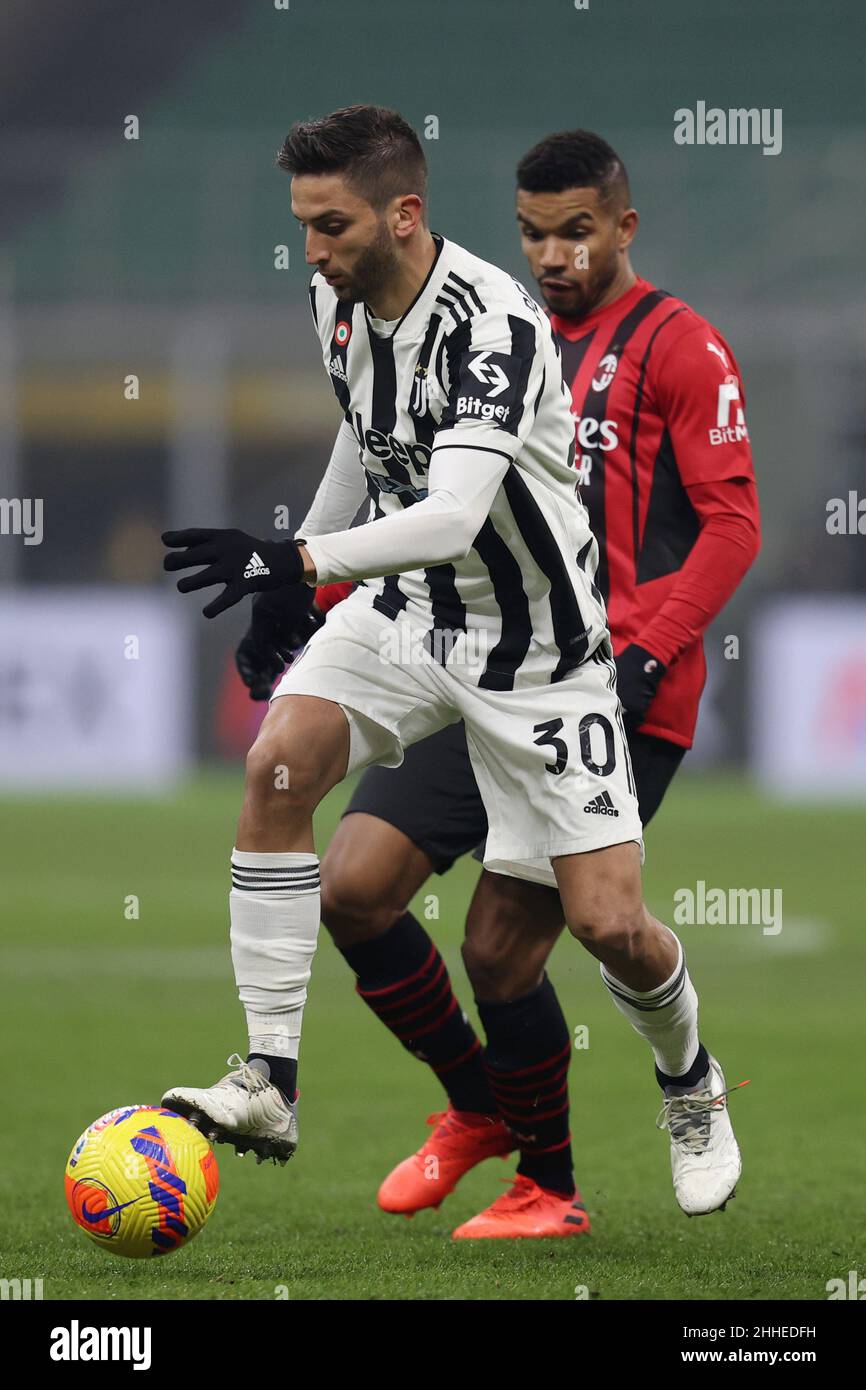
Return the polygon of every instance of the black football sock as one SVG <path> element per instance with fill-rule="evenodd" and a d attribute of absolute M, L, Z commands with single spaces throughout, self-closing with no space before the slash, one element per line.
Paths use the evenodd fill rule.
<path fill-rule="evenodd" d="M 491 1088 L 503 1118 L 519 1144 L 521 1156 L 517 1171 L 544 1187 L 570 1196 L 574 1191 L 574 1183 L 569 1125 L 567 1074 L 571 1053 L 571 1036 L 552 984 L 546 976 L 534 991 L 511 1002 L 478 1003 L 478 1011 L 488 1039 L 483 1058 Z"/>
<path fill-rule="evenodd" d="M 498 1111 L 486 1077 L 480 1041 L 462 1011 L 453 992 L 446 965 L 430 937 L 412 914 L 406 911 L 390 929 L 377 938 L 340 950 L 357 977 L 357 993 L 413 1056 L 426 1063 L 434 1070 L 455 1109 L 493 1115 Z"/>
<path fill-rule="evenodd" d="M 664 1073 L 656 1066 L 655 1073 L 658 1084 L 666 1091 L 670 1088 L 681 1089 L 685 1091 L 691 1090 L 698 1086 L 706 1077 L 710 1067 L 709 1055 L 705 1047 L 699 1043 L 696 1059 L 687 1072 L 679 1076 L 671 1076 Z"/>
<path fill-rule="evenodd" d="M 251 1063 L 256 1060 L 267 1064 L 267 1077 L 283 1094 L 290 1103 L 294 1101 L 297 1091 L 297 1083 L 298 1063 L 297 1059 L 280 1056 L 267 1055 L 259 1052 L 250 1052 L 247 1057 L 247 1062 Z"/>

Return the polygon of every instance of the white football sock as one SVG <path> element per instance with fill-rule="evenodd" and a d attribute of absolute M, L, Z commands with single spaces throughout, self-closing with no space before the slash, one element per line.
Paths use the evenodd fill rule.
<path fill-rule="evenodd" d="M 232 888 L 230 896 L 232 958 L 240 1002 L 245 1007 L 251 1052 L 297 1059 L 302 1019 L 320 921 L 319 857 L 306 852 L 260 853 L 232 850 Z"/>
<path fill-rule="evenodd" d="M 668 1076 L 683 1076 L 695 1062 L 698 1051 L 698 999 L 686 968 L 682 945 L 671 932 L 677 942 L 678 954 L 675 969 L 667 981 L 647 992 L 636 991 L 620 982 L 602 965 L 601 974 L 616 1006 L 630 1022 L 637 1033 L 647 1041 L 652 1049 L 657 1067 Z"/>

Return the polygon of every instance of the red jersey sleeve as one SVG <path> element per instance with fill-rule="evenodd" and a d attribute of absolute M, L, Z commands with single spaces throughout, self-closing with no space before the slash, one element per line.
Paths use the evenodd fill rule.
<path fill-rule="evenodd" d="M 720 334 L 705 321 L 699 320 L 677 337 L 659 358 L 651 377 L 653 396 L 671 439 L 681 479 L 685 487 L 739 477 L 754 479 L 750 441 L 745 419 L 745 401 L 743 385 L 737 364 L 730 349 Z"/>
<path fill-rule="evenodd" d="M 354 581 L 343 581 L 321 586 L 316 589 L 315 602 L 317 608 L 324 614 L 337 604 L 347 598 L 355 586 Z"/>
<path fill-rule="evenodd" d="M 635 641 L 668 665 L 697 640 L 729 600 L 758 554 L 760 546 L 760 521 L 757 491 L 753 479 L 733 478 L 713 483 L 701 483 L 689 488 L 688 495 L 700 521 L 700 532 L 668 595 Z"/>

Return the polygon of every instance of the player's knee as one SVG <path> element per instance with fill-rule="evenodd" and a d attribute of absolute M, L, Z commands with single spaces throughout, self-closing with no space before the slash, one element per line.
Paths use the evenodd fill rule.
<path fill-rule="evenodd" d="M 507 957 L 495 941 L 476 941 L 467 939 L 462 943 L 461 952 L 465 969 L 476 998 L 486 1000 L 492 997 L 498 997 L 505 985 L 505 977 L 507 973 Z"/>
<path fill-rule="evenodd" d="M 314 810 L 320 796 L 320 770 L 312 757 L 277 733 L 262 732 L 249 751 L 246 761 L 246 784 L 248 794 L 259 804 L 274 802 L 295 809 Z"/>
<path fill-rule="evenodd" d="M 487 1002 L 508 1001 L 530 992 L 540 981 L 547 954 L 536 945 L 530 949 L 517 950 L 514 936 L 506 930 L 494 931 L 469 935 L 460 948 L 464 965 L 476 999 Z"/>
<path fill-rule="evenodd" d="M 329 851 L 321 865 L 321 919 L 338 947 L 348 946 L 377 937 L 389 929 L 399 914 L 390 902 L 385 888 L 370 871 L 369 865 L 348 862 L 339 855 L 333 861 Z"/>
<path fill-rule="evenodd" d="M 646 914 L 642 906 L 628 902 L 620 903 L 600 900 L 586 906 L 567 922 L 572 935 L 596 954 L 600 949 L 626 960 L 640 958 L 647 924 Z"/>

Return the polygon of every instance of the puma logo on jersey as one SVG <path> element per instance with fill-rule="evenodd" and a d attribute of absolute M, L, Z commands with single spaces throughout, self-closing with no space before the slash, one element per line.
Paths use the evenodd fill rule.
<path fill-rule="evenodd" d="M 269 576 L 271 572 L 257 552 L 253 552 L 252 556 L 248 562 L 243 575 L 244 579 L 250 579 L 256 577 Z"/>
<path fill-rule="evenodd" d="M 605 791 L 596 797 L 591 799 L 589 803 L 583 807 L 584 811 L 593 814 L 605 815 L 619 817 L 619 812 L 615 809 L 611 798 L 609 792 Z"/>

